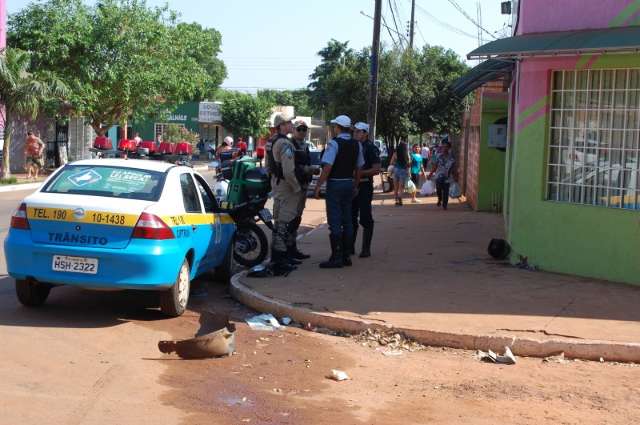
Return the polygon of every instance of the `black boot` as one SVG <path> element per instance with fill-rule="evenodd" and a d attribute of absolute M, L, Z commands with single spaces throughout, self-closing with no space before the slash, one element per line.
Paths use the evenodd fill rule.
<path fill-rule="evenodd" d="M 272 250 L 271 258 L 271 262 L 270 266 L 272 270 L 274 276 L 286 276 L 292 271 L 296 270 L 296 267 L 292 265 L 287 261 L 287 257 L 286 252 Z"/>
<path fill-rule="evenodd" d="M 324 262 L 320 263 L 320 268 L 326 269 L 339 268 L 343 268 L 342 247 L 342 241 L 341 236 L 334 236 L 330 236 L 331 248 L 331 256 L 329 260 Z"/>
<path fill-rule="evenodd" d="M 288 254 L 289 258 L 291 258 L 295 260 L 303 260 L 308 259 L 312 256 L 303 253 L 297 248 L 297 244 L 293 243 L 295 245 L 288 247 Z"/>
<path fill-rule="evenodd" d="M 291 246 L 287 246 L 286 257 L 286 261 L 291 265 L 296 266 L 302 264 L 302 261 L 299 260 L 295 258 L 295 245 Z"/>
<path fill-rule="evenodd" d="M 343 265 L 346 266 L 352 266 L 352 262 L 350 257 L 352 254 L 353 240 L 343 234 L 342 242 L 343 250 L 342 255 Z"/>
<path fill-rule="evenodd" d="M 371 254 L 370 250 L 374 227 L 373 223 L 370 227 L 364 228 L 363 232 L 362 243 L 362 249 L 361 253 L 359 257 L 362 258 L 370 258 Z"/>

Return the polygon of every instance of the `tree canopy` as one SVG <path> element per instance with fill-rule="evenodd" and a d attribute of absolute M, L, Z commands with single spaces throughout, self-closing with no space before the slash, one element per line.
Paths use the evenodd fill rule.
<path fill-rule="evenodd" d="M 88 117 L 95 130 L 122 122 L 132 115 L 138 116 L 156 113 L 188 100 L 200 100 L 211 96 L 226 76 L 224 64 L 217 56 L 220 50 L 221 37 L 219 32 L 199 25 L 178 22 L 177 14 L 164 7 L 149 7 L 144 0 L 101 0 L 94 6 L 85 5 L 81 0 L 47 0 L 31 4 L 9 18 L 8 44 L 32 52 L 34 72 L 54 74 L 70 88 L 68 101 L 74 113 Z"/>
<path fill-rule="evenodd" d="M 456 132 L 459 128 L 463 104 L 451 96 L 448 88 L 451 83 L 465 72 L 467 67 L 453 51 L 434 46 L 426 46 L 419 50 L 382 49 L 380 56 L 379 89 L 377 124 L 378 135 L 392 139 L 404 138 L 408 135 L 430 131 L 441 132 Z M 311 76 L 312 82 L 309 86 L 311 107 L 316 110 L 324 110 L 329 117 L 344 113 L 357 120 L 365 120 L 367 115 L 369 89 L 370 49 L 354 50 L 348 47 L 348 43 L 331 40 L 325 48 L 318 52 L 322 61 Z"/>
<path fill-rule="evenodd" d="M 223 125 L 236 137 L 241 137 L 246 138 L 250 136 L 259 137 L 266 134 L 268 128 L 267 122 L 271 113 L 271 109 L 274 104 L 263 96 L 256 96 L 245 93 L 228 91 L 230 92 L 222 92 L 221 97 L 222 103 L 221 110 Z"/>

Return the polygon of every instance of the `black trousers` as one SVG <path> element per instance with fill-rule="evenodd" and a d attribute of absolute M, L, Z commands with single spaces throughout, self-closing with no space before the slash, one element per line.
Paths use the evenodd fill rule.
<path fill-rule="evenodd" d="M 358 227 L 358 223 L 365 228 L 371 228 L 374 222 L 372 214 L 373 183 L 371 182 L 360 183 L 359 187 L 358 196 L 353 199 L 352 204 L 352 215 L 354 232 Z"/>
<path fill-rule="evenodd" d="M 442 204 L 443 207 L 447 207 L 449 198 L 449 191 L 450 185 L 447 179 L 436 179 L 436 187 L 438 202 Z"/>

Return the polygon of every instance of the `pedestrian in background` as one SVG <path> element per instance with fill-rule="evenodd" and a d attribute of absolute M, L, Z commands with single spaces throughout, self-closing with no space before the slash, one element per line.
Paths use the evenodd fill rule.
<path fill-rule="evenodd" d="M 429 165 L 430 154 L 430 150 L 426 142 L 422 143 L 421 151 L 421 155 L 423 162 L 423 168 L 425 171 L 429 169 L 428 165 Z"/>
<path fill-rule="evenodd" d="M 372 202 L 374 185 L 373 180 L 375 176 L 380 174 L 381 167 L 381 163 L 379 150 L 369 138 L 369 124 L 362 122 L 357 122 L 354 127 L 354 137 L 360 144 L 364 159 L 364 164 L 360 173 L 360 182 L 358 188 L 358 192 L 352 204 L 353 229 L 354 229 L 353 235 L 352 254 L 355 254 L 355 245 L 359 224 L 363 227 L 362 248 L 359 258 L 367 258 L 371 256 L 371 245 L 374 228 L 374 222 L 372 214 Z"/>
<path fill-rule="evenodd" d="M 414 184 L 416 189 L 415 191 L 411 192 L 412 198 L 411 203 L 417 203 L 421 202 L 417 199 L 417 190 L 420 186 L 420 176 L 424 174 L 423 161 L 419 144 L 415 144 L 412 146 L 411 161 L 411 180 Z"/>
<path fill-rule="evenodd" d="M 351 134 L 351 119 L 345 115 L 341 115 L 332 120 L 334 137 L 327 145 L 321 160 L 323 168 L 315 190 L 315 198 L 319 199 L 322 185 L 326 182 L 326 204 L 327 216 L 330 232 L 331 256 L 329 260 L 320 264 L 320 268 L 339 268 L 352 265 L 350 257 L 351 253 L 353 234 L 352 211 L 351 211 L 354 194 L 359 184 L 360 176 L 360 170 L 365 163 L 360 144 L 353 140 Z"/>
<path fill-rule="evenodd" d="M 429 180 L 435 173 L 436 181 L 436 188 L 438 199 L 437 206 L 442 206 L 443 210 L 447 210 L 448 204 L 450 184 L 451 180 L 450 178 L 455 164 L 455 160 L 450 150 L 451 145 L 446 137 L 440 144 L 440 150 L 435 161 L 431 172 L 429 175 Z"/>
<path fill-rule="evenodd" d="M 295 173 L 295 147 L 288 136 L 292 131 L 292 117 L 282 113 L 274 116 L 274 125 L 276 132 L 267 144 L 266 152 L 267 160 L 266 164 L 271 180 L 271 184 L 274 202 L 273 210 L 274 226 L 271 248 L 271 264 L 273 275 L 286 275 L 295 269 L 287 254 L 287 244 L 290 239 L 290 233 L 297 217 L 301 188 Z"/>
<path fill-rule="evenodd" d="M 402 196 L 409 177 L 410 159 L 407 142 L 401 141 L 398 145 L 389 164 L 393 165 L 393 176 L 394 186 L 395 206 L 403 206 Z"/>
<path fill-rule="evenodd" d="M 37 180 L 40 169 L 44 167 L 43 156 L 45 145 L 40 138 L 30 131 L 27 134 L 25 145 L 25 167 L 28 174 L 27 178 Z"/>

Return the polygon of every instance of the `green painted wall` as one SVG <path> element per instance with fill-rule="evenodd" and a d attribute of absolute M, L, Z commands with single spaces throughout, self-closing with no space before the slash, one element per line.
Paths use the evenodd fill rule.
<path fill-rule="evenodd" d="M 520 256 L 527 257 L 529 264 L 545 270 L 635 284 L 640 284 L 640 212 L 628 210 L 546 201 L 545 194 L 549 116 L 547 111 L 529 123 L 522 123 L 516 131 L 514 144 L 510 148 L 513 162 L 510 167 L 509 198 L 509 214 L 507 220 L 507 235 L 513 251 L 512 262 L 520 262 Z M 548 77 L 550 69 L 574 69 L 575 61 L 564 64 L 553 63 L 550 59 L 546 69 L 541 59 L 534 67 L 524 70 L 521 74 L 520 93 L 533 94 L 542 97 L 549 93 Z M 640 55 L 614 55 L 600 57 L 593 63 L 592 68 L 640 67 Z M 536 87 L 527 87 L 528 83 Z"/>
<path fill-rule="evenodd" d="M 199 102 L 187 102 L 187 103 L 180 105 L 168 115 L 164 117 L 148 117 L 144 119 L 132 122 L 133 132 L 139 132 L 143 140 L 155 140 L 154 127 L 155 123 L 167 123 L 184 124 L 189 131 L 199 132 L 199 124 L 198 120 L 199 114 Z"/>
<path fill-rule="evenodd" d="M 505 152 L 488 146 L 489 134 L 489 126 L 499 120 L 507 117 L 508 104 L 506 100 L 499 99 L 495 99 L 484 97 L 481 121 L 481 137 L 480 144 L 477 209 L 480 211 L 500 211 L 502 208 L 502 203 L 504 190 L 505 168 Z"/>

